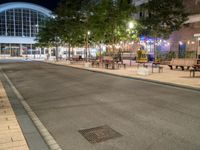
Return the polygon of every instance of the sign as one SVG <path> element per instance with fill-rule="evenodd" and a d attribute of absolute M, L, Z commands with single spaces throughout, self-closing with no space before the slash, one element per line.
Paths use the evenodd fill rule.
<path fill-rule="evenodd" d="M 200 37 L 200 33 L 196 33 L 195 35 L 194 33 L 194 37 Z"/>

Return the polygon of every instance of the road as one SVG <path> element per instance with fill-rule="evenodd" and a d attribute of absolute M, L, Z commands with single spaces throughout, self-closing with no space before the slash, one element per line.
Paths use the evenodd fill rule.
<path fill-rule="evenodd" d="M 195 91 L 143 81 L 119 77 L 61 66 L 53 65 L 40 62 L 18 62 L 16 63 L 6 63 L 0 64 L 4 71 L 37 115 L 41 121 L 53 136 L 61 147 L 65 150 L 200 150 L 200 91 Z M 99 143 L 93 144 L 89 143 L 78 131 L 83 129 L 87 129 L 100 126 L 107 125 L 122 135 L 122 136 Z"/>

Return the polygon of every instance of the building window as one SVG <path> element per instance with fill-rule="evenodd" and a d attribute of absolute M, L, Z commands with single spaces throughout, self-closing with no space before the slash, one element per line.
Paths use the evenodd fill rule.
<path fill-rule="evenodd" d="M 6 27 L 5 29 L 6 26 L 5 21 L 5 11 L 4 13 L 0 13 L 0 36 L 5 36 L 6 34 L 6 30 L 5 32 Z"/>
<path fill-rule="evenodd" d="M 31 9 L 10 9 L 0 13 L 0 36 L 6 36 L 4 35 L 11 36 L 32 37 L 35 37 L 39 30 L 45 25 L 45 21 L 47 18 L 48 17 L 44 14 Z"/>

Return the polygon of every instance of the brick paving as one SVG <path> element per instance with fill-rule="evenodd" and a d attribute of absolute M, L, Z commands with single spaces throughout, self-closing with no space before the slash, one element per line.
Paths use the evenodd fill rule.
<path fill-rule="evenodd" d="M 23 135 L 20 127 L 18 123 L 15 115 L 6 93 L 0 80 L 0 150 L 29 150 L 25 139 Z"/>

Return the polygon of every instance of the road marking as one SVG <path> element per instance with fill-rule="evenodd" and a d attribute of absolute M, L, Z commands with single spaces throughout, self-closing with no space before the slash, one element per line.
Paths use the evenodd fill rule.
<path fill-rule="evenodd" d="M 44 125 L 42 123 L 37 116 L 33 111 L 26 101 L 25 101 L 23 97 L 15 87 L 12 83 L 10 79 L 8 77 L 3 71 L 2 69 L 2 72 L 7 81 L 16 95 L 17 97 L 20 101 L 23 106 L 32 120 L 39 131 L 43 138 L 47 144 L 49 146 L 50 150 L 62 150 L 60 146 L 57 143 L 53 137 L 48 131 Z M 50 139 L 52 140 L 49 140 Z"/>

